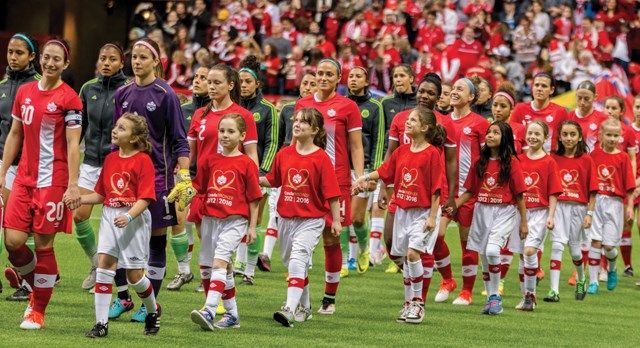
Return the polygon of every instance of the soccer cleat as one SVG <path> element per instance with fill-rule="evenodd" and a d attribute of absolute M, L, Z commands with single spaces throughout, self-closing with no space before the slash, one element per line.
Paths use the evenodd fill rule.
<path fill-rule="evenodd" d="M 488 305 L 489 304 L 488 314 L 492 315 L 496 315 L 501 313 L 503 312 L 502 301 L 501 296 L 495 295 L 493 295 L 489 297 Z"/>
<path fill-rule="evenodd" d="M 44 328 L 44 315 L 40 313 L 33 311 L 31 311 L 24 319 L 22 323 L 20 324 L 20 328 L 24 330 L 40 330 L 40 329 Z"/>
<path fill-rule="evenodd" d="M 294 314 L 295 320 L 297 322 L 303 322 L 311 320 L 313 318 L 312 311 L 310 307 L 308 308 L 303 307 L 299 304 Z"/>
<path fill-rule="evenodd" d="M 584 299 L 586 296 L 586 283 L 583 279 L 583 281 L 577 281 L 576 284 L 575 299 L 578 300 L 584 300 Z"/>
<path fill-rule="evenodd" d="M 610 291 L 614 290 L 617 286 L 618 282 L 618 278 L 617 271 L 609 271 L 607 275 L 608 276 L 607 283 L 607 289 Z"/>
<path fill-rule="evenodd" d="M 318 314 L 329 315 L 331 315 L 335 313 L 335 301 L 334 299 L 330 299 L 324 296 L 322 301 L 321 306 L 318 311 Z"/>
<path fill-rule="evenodd" d="M 342 267 L 344 268 L 342 268 L 341 267 L 340 278 L 345 278 L 349 276 L 349 270 L 350 269 Z"/>
<path fill-rule="evenodd" d="M 130 320 L 132 322 L 139 322 L 141 323 L 146 322 L 146 318 L 148 314 L 146 308 L 143 304 L 136 313 L 133 314 Z"/>
<path fill-rule="evenodd" d="M 388 266 L 386 270 L 385 269 L 385 273 L 400 273 L 401 271 L 399 267 L 392 261 L 391 261 Z"/>
<path fill-rule="evenodd" d="M 228 313 L 227 313 L 222 316 L 221 320 L 214 324 L 215 327 L 220 329 L 233 328 L 240 328 L 240 323 L 238 318 Z"/>
<path fill-rule="evenodd" d="M 601 282 L 607 282 L 608 280 L 608 274 L 606 270 L 604 269 L 600 269 L 598 273 L 598 281 Z"/>
<path fill-rule="evenodd" d="M 233 265 L 234 275 L 235 276 L 239 276 L 244 275 L 244 272 L 246 267 L 246 263 L 235 261 Z"/>
<path fill-rule="evenodd" d="M 21 287 L 22 282 L 22 278 L 15 268 L 11 267 L 6 267 L 4 273 L 5 277 L 9 282 L 10 287 L 14 288 L 15 289 L 20 289 Z"/>
<path fill-rule="evenodd" d="M 577 271 L 576 273 L 575 269 L 572 275 L 569 279 L 567 283 L 571 286 L 575 286 L 576 284 Z"/>
<path fill-rule="evenodd" d="M 547 297 L 543 298 L 544 302 L 559 302 L 560 300 L 558 292 L 554 291 L 555 290 L 550 290 L 548 293 Z"/>
<path fill-rule="evenodd" d="M 180 290 L 182 286 L 191 282 L 194 278 L 193 273 L 183 274 L 181 273 L 177 273 L 174 277 L 172 281 L 166 286 L 167 290 L 176 291 Z"/>
<path fill-rule="evenodd" d="M 145 318 L 145 324 L 144 335 L 156 335 L 160 328 L 160 321 L 162 313 L 160 304 L 157 304 L 157 308 L 156 313 L 148 313 Z M 146 314 L 146 309 L 145 312 Z"/>
<path fill-rule="evenodd" d="M 29 302 L 23 314 L 23 320 L 26 320 L 29 315 L 30 315 L 33 309 L 34 304 L 33 295 L 29 294 L 31 295 L 28 296 Z"/>
<path fill-rule="evenodd" d="M 199 293 L 203 293 L 204 291 L 204 286 L 201 282 L 195 289 L 194 291 Z"/>
<path fill-rule="evenodd" d="M 451 292 L 457 288 L 457 284 L 455 280 L 452 278 L 448 280 L 443 280 L 441 284 L 440 283 L 440 288 L 438 292 L 435 297 L 435 302 L 439 302 L 438 303 L 447 301 Z"/>
<path fill-rule="evenodd" d="M 286 327 L 293 327 L 295 322 L 296 322 L 294 314 L 291 311 L 288 307 L 284 307 L 279 311 L 275 312 L 273 315 L 274 320 L 275 320 L 281 324 Z"/>
<path fill-rule="evenodd" d="M 244 274 L 242 277 L 242 282 L 241 280 L 240 285 L 254 285 L 254 278 L 255 277 Z"/>
<path fill-rule="evenodd" d="M 97 267 L 92 265 L 87 275 L 82 284 L 82 289 L 87 290 L 88 290 L 94 287 L 96 283 L 96 271 Z"/>
<path fill-rule="evenodd" d="M 472 295 L 470 291 L 466 290 L 462 290 L 459 294 L 457 298 L 451 303 L 454 305 L 470 305 L 473 303 L 472 300 Z"/>
<path fill-rule="evenodd" d="M 501 279 L 499 283 L 499 295 L 502 296 L 504 295 L 504 279 Z"/>
<path fill-rule="evenodd" d="M 631 266 L 627 266 L 629 267 L 626 267 L 623 273 L 623 277 L 633 277 L 634 275 L 633 268 Z"/>
<path fill-rule="evenodd" d="M 120 317 L 123 313 L 131 310 L 135 307 L 132 301 L 128 300 L 122 300 L 118 298 L 116 298 L 111 305 L 109 309 L 109 319 L 116 319 Z"/>
<path fill-rule="evenodd" d="M 409 308 L 411 304 L 412 303 L 408 301 L 404 303 L 402 309 L 400 310 L 398 318 L 397 317 L 396 322 L 401 323 L 406 323 L 406 320 Z"/>
<path fill-rule="evenodd" d="M 421 323 L 424 319 L 424 304 L 421 299 L 414 298 L 411 303 L 407 311 L 406 318 L 406 323 L 417 324 Z"/>
<path fill-rule="evenodd" d="M 527 311 L 534 311 L 534 310 L 536 306 L 536 299 L 535 295 L 530 293 L 531 292 L 527 292 L 523 299 L 523 303 L 520 309 L 518 310 Z"/>
<path fill-rule="evenodd" d="M 97 323 L 92 329 L 85 334 L 86 337 L 91 338 L 97 338 L 104 337 L 108 335 L 108 324 Z"/>
<path fill-rule="evenodd" d="M 516 305 L 515 309 L 518 310 L 522 310 L 523 307 L 525 303 L 525 298 L 523 297 L 519 303 L 520 304 Z"/>
<path fill-rule="evenodd" d="M 271 272 L 271 263 L 270 259 L 266 254 L 262 253 L 258 255 L 258 261 L 257 265 L 260 270 L 263 271 L 267 272 Z"/>
<path fill-rule="evenodd" d="M 598 281 L 590 283 L 590 284 L 587 290 L 587 294 L 594 295 L 598 294 L 599 286 Z"/>
<path fill-rule="evenodd" d="M 29 301 L 29 296 L 31 293 L 26 286 L 22 286 L 12 294 L 6 297 L 7 302 L 8 301 Z"/>
<path fill-rule="evenodd" d="M 349 258 L 348 261 L 348 270 L 351 271 L 356 271 L 357 269 L 357 262 L 355 258 Z"/>
<path fill-rule="evenodd" d="M 198 325 L 204 330 L 209 331 L 213 331 L 215 326 L 214 318 L 215 320 L 215 315 L 210 312 L 206 307 L 200 310 L 193 310 L 191 313 L 191 321 Z"/>
<path fill-rule="evenodd" d="M 226 310 L 223 305 L 222 301 L 220 301 L 216 309 L 216 315 L 222 315 L 226 313 Z"/>
<path fill-rule="evenodd" d="M 360 275 L 364 273 L 368 270 L 369 266 L 369 253 L 370 252 L 367 251 L 359 253 L 359 254 L 357 262 L 357 271 Z"/>
<path fill-rule="evenodd" d="M 481 314 L 486 315 L 488 315 L 490 310 L 491 304 L 489 298 L 486 303 L 481 312 Z"/>

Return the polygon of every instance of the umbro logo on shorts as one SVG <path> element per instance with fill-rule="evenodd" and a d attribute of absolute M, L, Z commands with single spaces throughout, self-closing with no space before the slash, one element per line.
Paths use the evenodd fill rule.
<path fill-rule="evenodd" d="M 156 275 L 157 273 L 156 271 L 152 270 L 148 270 L 148 274 L 151 275 Z"/>
<path fill-rule="evenodd" d="M 142 261 L 144 260 L 138 257 L 134 256 L 132 257 L 130 257 L 129 260 L 132 261 Z"/>
<path fill-rule="evenodd" d="M 169 220 L 173 219 L 173 215 L 167 215 L 162 218 L 165 220 Z"/>

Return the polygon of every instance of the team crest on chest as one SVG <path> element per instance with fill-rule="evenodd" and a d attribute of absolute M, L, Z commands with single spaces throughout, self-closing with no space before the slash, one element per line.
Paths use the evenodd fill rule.
<path fill-rule="evenodd" d="M 578 179 L 579 175 L 577 170 L 569 170 L 563 169 L 559 172 L 562 178 L 562 182 L 563 186 L 567 187 L 576 183 Z"/>
<path fill-rule="evenodd" d="M 327 115 L 330 117 L 335 117 L 336 115 L 336 111 L 334 109 L 330 109 L 329 111 L 328 109 Z"/>
<path fill-rule="evenodd" d="M 156 110 L 157 106 L 156 105 L 152 100 L 151 102 L 147 103 L 146 107 L 148 111 L 152 112 Z"/>
<path fill-rule="evenodd" d="M 554 118 L 552 115 L 549 115 L 545 118 L 546 122 L 550 123 L 553 122 Z"/>
<path fill-rule="evenodd" d="M 472 131 L 470 127 L 465 127 L 463 130 L 464 134 L 468 135 L 471 134 Z"/>
<path fill-rule="evenodd" d="M 122 103 L 122 109 L 126 109 L 128 107 L 128 103 L 129 102 L 125 101 Z"/>
<path fill-rule="evenodd" d="M 57 107 L 55 103 L 53 102 L 51 102 L 47 104 L 47 111 L 51 112 L 55 112 L 57 109 Z"/>
<path fill-rule="evenodd" d="M 595 123 L 591 123 L 589 126 L 589 127 L 591 130 L 595 130 L 597 129 L 597 125 Z"/>
<path fill-rule="evenodd" d="M 288 180 L 288 184 L 286 186 L 296 191 L 303 187 L 308 186 L 309 174 L 308 170 L 304 169 L 299 170 L 295 168 L 290 168 L 287 173 Z"/>
<path fill-rule="evenodd" d="M 370 115 L 368 110 L 365 109 L 361 111 L 361 117 L 364 118 L 368 118 L 369 116 Z"/>
<path fill-rule="evenodd" d="M 256 112 L 254 114 L 253 112 L 253 117 L 256 122 L 260 121 L 261 117 L 260 113 Z"/>
<path fill-rule="evenodd" d="M 416 168 L 410 169 L 409 169 L 405 167 L 402 169 L 402 185 L 405 189 L 411 186 L 418 186 L 418 185 L 414 183 L 417 181 L 418 177 L 418 172 Z"/>

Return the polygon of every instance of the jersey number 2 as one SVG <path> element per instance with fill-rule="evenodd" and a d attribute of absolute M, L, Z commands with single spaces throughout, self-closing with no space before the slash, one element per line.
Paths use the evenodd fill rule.
<path fill-rule="evenodd" d="M 49 209 L 46 216 L 47 220 L 51 222 L 56 221 L 60 221 L 63 219 L 65 206 L 63 202 L 57 202 L 59 203 L 52 202 L 48 202 L 46 205 Z"/>

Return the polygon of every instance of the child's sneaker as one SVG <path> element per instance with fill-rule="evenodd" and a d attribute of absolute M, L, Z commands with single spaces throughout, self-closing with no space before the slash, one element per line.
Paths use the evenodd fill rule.
<path fill-rule="evenodd" d="M 44 315 L 39 313 L 35 311 L 31 311 L 24 319 L 20 326 L 21 329 L 26 330 L 39 330 L 43 328 L 44 328 Z"/>
<path fill-rule="evenodd" d="M 586 284 L 585 280 L 581 281 L 577 281 L 576 284 L 575 299 L 578 300 L 584 300 L 584 299 L 586 296 Z"/>
<path fill-rule="evenodd" d="M 400 310 L 398 318 L 396 320 L 397 322 L 402 323 L 406 323 L 406 320 L 409 308 L 411 304 L 411 303 L 407 301 L 407 302 L 404 303 L 402 309 Z"/>
<path fill-rule="evenodd" d="M 274 320 L 275 320 L 281 324 L 286 327 L 293 327 L 295 322 L 296 322 L 295 317 L 291 310 L 287 307 L 283 307 L 280 311 L 275 312 L 273 315 Z"/>
<path fill-rule="evenodd" d="M 554 291 L 555 290 L 550 290 L 547 296 L 543 300 L 546 302 L 559 302 L 560 300 L 558 292 Z"/>
<path fill-rule="evenodd" d="M 524 302 L 520 310 L 525 311 L 534 311 L 534 310 L 536 306 L 536 299 L 535 295 L 530 293 L 531 292 L 527 292 L 524 298 Z"/>
<path fill-rule="evenodd" d="M 406 323 L 418 324 L 422 322 L 424 318 L 424 303 L 419 299 L 414 298 L 411 303 L 407 311 L 406 318 Z"/>
<path fill-rule="evenodd" d="M 472 300 L 472 295 L 470 291 L 466 290 L 462 290 L 459 294 L 457 298 L 451 303 L 454 305 L 470 305 L 473 303 Z"/>
<path fill-rule="evenodd" d="M 587 290 L 587 294 L 594 295 L 598 294 L 599 286 L 598 281 L 590 283 L 590 284 Z"/>
<path fill-rule="evenodd" d="M 294 314 L 295 320 L 297 322 L 303 322 L 311 320 L 313 318 L 312 313 L 311 307 L 307 308 L 303 307 L 299 304 Z"/>
<path fill-rule="evenodd" d="M 614 290 L 617 286 L 618 282 L 618 278 L 617 271 L 609 271 L 607 274 L 607 289 L 610 291 Z"/>
<path fill-rule="evenodd" d="M 220 329 L 233 328 L 240 328 L 240 323 L 238 318 L 226 312 L 218 322 L 214 324 L 215 327 Z"/>
<path fill-rule="evenodd" d="M 148 313 L 145 317 L 145 324 L 144 335 L 155 335 L 159 332 L 160 326 L 161 310 L 161 306 L 157 303 L 157 309 L 155 313 Z M 145 312 L 146 314 L 146 309 Z"/>
<path fill-rule="evenodd" d="M 139 322 L 141 323 L 146 322 L 146 318 L 148 314 L 145 306 L 143 304 L 139 309 L 131 318 L 131 322 Z"/>
<path fill-rule="evenodd" d="M 451 292 L 457 288 L 457 284 L 455 280 L 452 278 L 448 280 L 443 280 L 441 284 L 440 283 L 440 288 L 438 292 L 435 297 L 435 302 L 443 302 L 447 301 Z"/>
<path fill-rule="evenodd" d="M 92 329 L 85 334 L 86 337 L 91 338 L 95 338 L 106 337 L 108 333 L 108 324 L 97 323 Z"/>
<path fill-rule="evenodd" d="M 210 312 L 210 310 L 205 307 L 200 310 L 193 310 L 191 313 L 191 321 L 198 325 L 204 330 L 209 331 L 213 331 L 215 325 L 214 321 L 215 315 Z"/>
<path fill-rule="evenodd" d="M 501 296 L 495 295 L 493 295 L 489 297 L 489 303 L 490 307 L 488 313 L 488 314 L 495 315 L 499 314 L 503 312 L 503 309 L 501 300 Z"/>
<path fill-rule="evenodd" d="M 115 298 L 109 309 L 109 319 L 115 319 L 119 318 L 122 314 L 133 309 L 134 305 L 132 301 L 128 300 L 122 300 L 118 298 Z"/>

